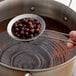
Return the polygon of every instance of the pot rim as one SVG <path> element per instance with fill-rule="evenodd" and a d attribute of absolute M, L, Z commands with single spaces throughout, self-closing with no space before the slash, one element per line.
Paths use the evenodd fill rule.
<path fill-rule="evenodd" d="M 41 69 L 25 69 L 14 67 L 8 65 L 1 62 L 0 63 L 1 66 L 7 68 L 11 70 L 24 71 L 39 72 L 46 71 L 59 69 L 65 67 L 63 66 L 68 66 L 66 65 L 70 64 L 70 62 L 74 61 L 76 58 L 76 56 L 74 56 L 74 57 L 63 63 L 59 65 L 53 67 Z"/>

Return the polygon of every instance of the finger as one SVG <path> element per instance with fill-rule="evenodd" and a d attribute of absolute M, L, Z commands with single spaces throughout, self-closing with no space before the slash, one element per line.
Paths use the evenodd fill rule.
<path fill-rule="evenodd" d="M 68 42 L 67 44 L 67 48 L 70 49 L 72 49 L 74 46 L 74 44 Z M 69 41 L 72 41 L 70 38 Z"/>
<path fill-rule="evenodd" d="M 71 49 L 75 46 L 71 43 L 67 43 L 67 48 L 69 49 Z"/>
<path fill-rule="evenodd" d="M 70 34 L 70 39 L 74 41 L 76 41 L 76 31 L 71 31 Z"/>

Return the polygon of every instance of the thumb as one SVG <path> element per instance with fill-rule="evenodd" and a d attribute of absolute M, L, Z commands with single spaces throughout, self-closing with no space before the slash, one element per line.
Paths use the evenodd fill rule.
<path fill-rule="evenodd" d="M 70 39 L 73 41 L 76 41 L 76 31 L 71 31 L 69 35 L 70 35 Z"/>

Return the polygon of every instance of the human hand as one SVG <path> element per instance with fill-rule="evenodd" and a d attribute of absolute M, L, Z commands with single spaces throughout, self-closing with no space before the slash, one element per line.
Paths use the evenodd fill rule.
<path fill-rule="evenodd" d="M 69 33 L 70 39 L 69 37 L 69 41 L 73 41 L 76 42 L 76 31 L 72 31 Z M 68 50 L 69 49 L 71 49 L 75 47 L 76 45 L 75 45 L 71 43 L 67 43 Z"/>

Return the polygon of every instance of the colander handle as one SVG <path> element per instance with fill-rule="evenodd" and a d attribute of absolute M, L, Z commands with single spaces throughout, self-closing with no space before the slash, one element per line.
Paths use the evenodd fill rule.
<path fill-rule="evenodd" d="M 31 73 L 27 73 L 23 76 L 32 76 L 32 74 Z"/>
<path fill-rule="evenodd" d="M 72 3 L 72 0 L 70 0 L 68 7 L 70 7 Z"/>
<path fill-rule="evenodd" d="M 69 41 L 69 34 L 58 32 L 57 31 L 50 30 L 51 33 L 60 34 L 60 35 L 63 35 L 67 37 L 67 39 L 64 39 L 64 38 L 59 38 L 54 36 L 42 35 L 43 37 L 48 37 L 49 39 L 55 39 L 55 40 L 64 41 L 64 42 L 68 42 L 76 45 L 76 41 Z M 48 30 L 49 31 L 49 30 Z"/>

